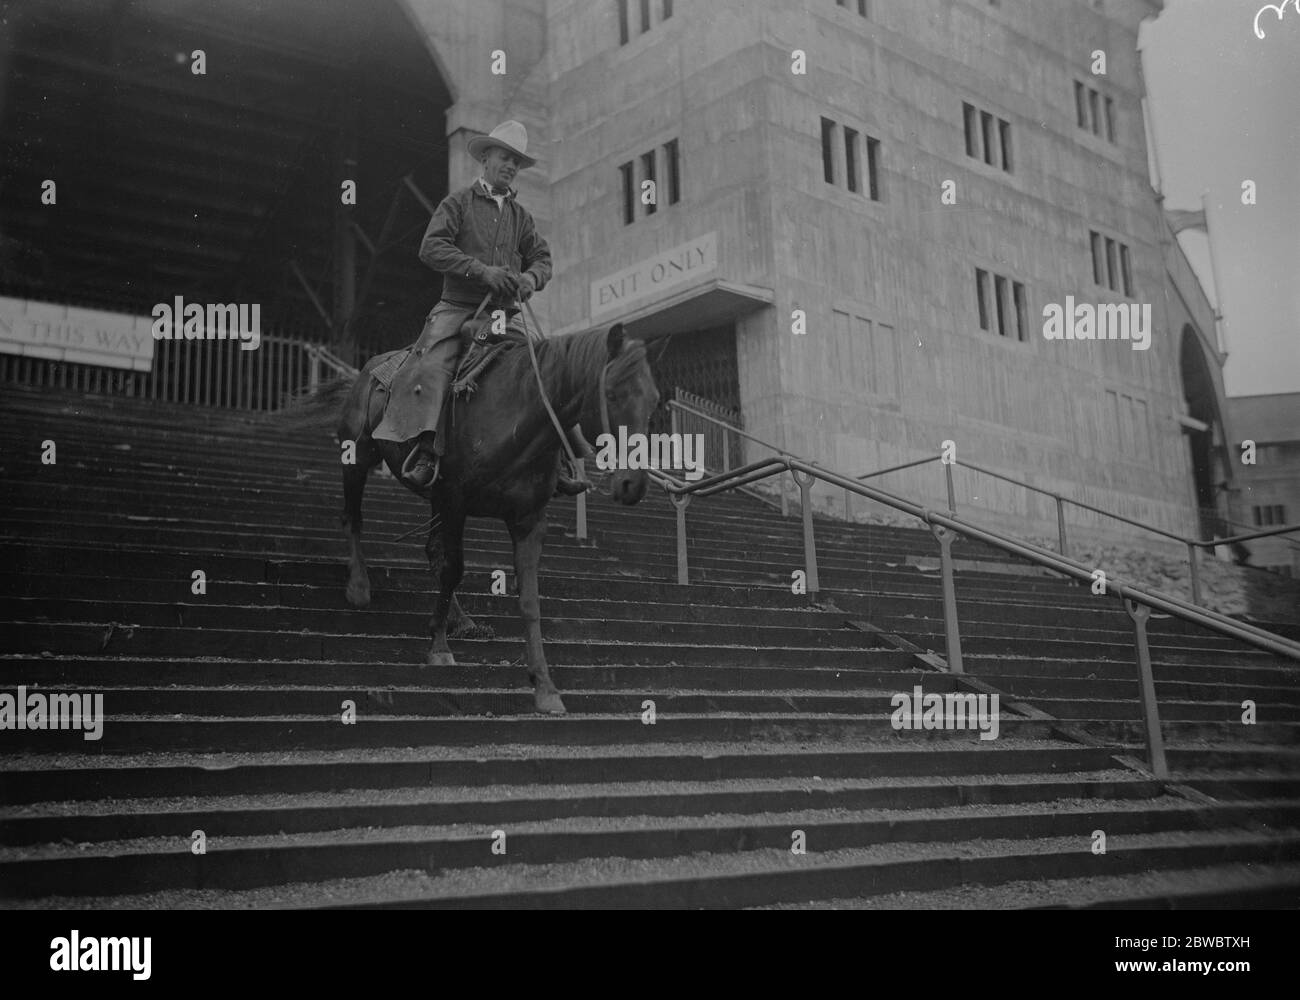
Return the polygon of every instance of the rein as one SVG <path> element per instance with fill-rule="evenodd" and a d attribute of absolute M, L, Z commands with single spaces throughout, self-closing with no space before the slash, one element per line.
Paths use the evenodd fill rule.
<path fill-rule="evenodd" d="M 573 467 L 582 481 L 587 481 L 584 467 L 575 454 L 566 431 L 562 426 L 551 405 L 544 386 L 531 335 L 525 337 L 527 346 L 543 403 L 560 438 L 562 444 Z M 601 368 L 599 379 L 600 412 L 602 429 L 606 434 L 611 433 L 606 391 L 608 370 L 612 361 L 607 361 Z M 522 304 L 538 333 L 538 339 L 543 339 L 541 327 L 529 302 L 525 300 Z M 527 323 L 524 331 L 528 332 Z"/>

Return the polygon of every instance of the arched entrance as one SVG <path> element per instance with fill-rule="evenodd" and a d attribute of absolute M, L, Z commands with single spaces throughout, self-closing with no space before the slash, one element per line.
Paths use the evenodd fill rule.
<path fill-rule="evenodd" d="M 438 278 L 416 259 L 429 208 L 448 192 L 446 118 L 451 93 L 400 0 L 123 0 L 90 5 L 81 0 L 43 0 L 9 7 L 0 58 L 0 297 L 145 315 L 159 302 L 257 302 L 267 334 L 330 341 L 345 355 L 411 342 L 440 290 Z M 58 201 L 42 204 L 44 182 L 55 182 Z M 343 184 L 356 182 L 355 205 L 344 204 Z"/>
<path fill-rule="evenodd" d="M 1225 491 L 1228 485 L 1228 472 L 1225 460 L 1226 438 L 1214 381 L 1195 330 L 1189 323 L 1183 327 L 1180 346 L 1180 369 L 1183 392 L 1192 421 L 1204 427 L 1184 426 L 1190 450 L 1200 534 L 1203 539 L 1230 534 L 1224 521 L 1227 516 Z"/>

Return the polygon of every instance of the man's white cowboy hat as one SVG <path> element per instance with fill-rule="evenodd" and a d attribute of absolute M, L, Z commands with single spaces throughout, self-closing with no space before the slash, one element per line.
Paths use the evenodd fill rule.
<path fill-rule="evenodd" d="M 478 160 L 491 146 L 498 146 L 520 157 L 522 167 L 530 167 L 537 161 L 526 154 L 527 134 L 525 126 L 516 120 L 509 120 L 500 124 L 486 136 L 476 136 L 468 141 L 468 152 L 473 159 Z"/>

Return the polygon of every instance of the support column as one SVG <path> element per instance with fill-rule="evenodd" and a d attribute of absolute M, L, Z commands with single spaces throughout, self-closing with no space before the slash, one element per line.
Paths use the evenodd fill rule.
<path fill-rule="evenodd" d="M 357 182 L 357 200 L 366 195 L 361 189 L 358 176 L 357 126 L 359 98 L 354 93 L 346 96 L 341 107 L 340 124 L 336 136 L 334 156 L 336 178 L 333 241 L 334 288 L 331 322 L 331 342 L 336 353 L 343 358 L 353 358 L 354 352 L 349 324 L 356 306 L 356 238 L 354 230 L 355 215 L 354 206 L 343 204 L 343 182 L 347 180 Z"/>

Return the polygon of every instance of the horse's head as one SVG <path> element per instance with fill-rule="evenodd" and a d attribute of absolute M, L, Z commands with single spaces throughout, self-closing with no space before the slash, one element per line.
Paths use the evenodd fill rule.
<path fill-rule="evenodd" d="M 622 324 L 616 324 L 606 334 L 606 359 L 601 380 L 603 389 L 601 431 L 618 440 L 623 433 L 630 440 L 634 434 L 647 435 L 650 418 L 659 403 L 659 394 L 652 376 L 644 345 L 641 341 L 625 338 Z M 613 499 L 625 505 L 635 504 L 643 498 L 648 482 L 648 474 L 644 468 L 628 468 L 625 463 L 618 463 L 611 471 L 610 494 Z"/>

